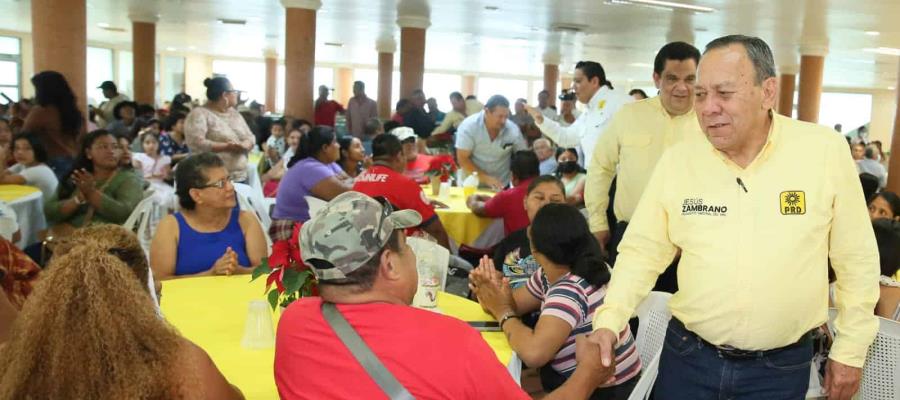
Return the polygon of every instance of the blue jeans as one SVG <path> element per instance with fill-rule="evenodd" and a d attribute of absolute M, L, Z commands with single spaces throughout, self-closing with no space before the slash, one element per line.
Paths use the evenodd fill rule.
<path fill-rule="evenodd" d="M 698 400 L 713 399 L 757 399 L 761 400 L 804 399 L 808 388 L 810 365 L 813 355 L 812 341 L 808 336 L 801 343 L 773 352 L 768 352 L 745 358 L 728 358 L 708 343 L 700 340 L 697 335 L 687 330 L 679 320 L 672 318 L 668 327 L 660 361 L 659 374 L 654 387 L 655 400 L 694 399 Z"/>

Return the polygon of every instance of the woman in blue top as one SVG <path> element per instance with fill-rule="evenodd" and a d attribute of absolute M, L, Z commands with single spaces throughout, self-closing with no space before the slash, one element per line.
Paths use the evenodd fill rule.
<path fill-rule="evenodd" d="M 182 211 L 166 217 L 159 224 L 150 248 L 150 263 L 155 277 L 162 279 L 187 276 L 249 274 L 267 253 L 265 237 L 255 216 L 247 211 L 241 211 L 236 206 L 235 191 L 223 162 L 217 155 L 208 152 L 189 156 L 179 163 L 176 173 L 176 191 Z"/>

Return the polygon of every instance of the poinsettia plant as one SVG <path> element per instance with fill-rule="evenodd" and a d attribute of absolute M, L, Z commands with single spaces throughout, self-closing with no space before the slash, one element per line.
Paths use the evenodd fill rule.
<path fill-rule="evenodd" d="M 441 154 L 433 156 L 429 163 L 428 169 L 425 173 L 426 176 L 433 177 L 440 177 L 441 182 L 447 182 L 450 178 L 457 170 L 457 166 L 451 154 Z"/>
<path fill-rule="evenodd" d="M 261 264 L 254 268 L 251 281 L 255 280 L 261 276 L 266 275 L 266 285 L 267 299 L 273 310 L 278 306 L 285 307 L 299 298 L 318 295 L 316 278 L 309 266 L 303 263 L 300 252 L 298 239 L 301 223 L 294 226 L 291 238 L 274 242 L 272 246 L 272 256 L 262 259 Z"/>

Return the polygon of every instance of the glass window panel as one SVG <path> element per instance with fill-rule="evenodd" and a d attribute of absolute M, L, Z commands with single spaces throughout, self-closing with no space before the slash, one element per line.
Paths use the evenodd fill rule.
<path fill-rule="evenodd" d="M 379 86 L 377 69 L 366 68 L 354 69 L 354 81 L 362 81 L 365 85 L 365 91 L 367 96 L 372 99 L 377 100 Z"/>
<path fill-rule="evenodd" d="M 19 79 L 18 62 L 12 61 L 0 61 L 0 85 L 17 86 Z"/>
<path fill-rule="evenodd" d="M 261 103 L 265 103 L 265 62 L 236 61 L 228 60 L 213 60 L 213 74 L 227 77 L 231 82 L 233 87 L 238 90 L 245 91 L 242 95 L 242 99 L 246 99 L 248 103 L 254 100 Z"/>
<path fill-rule="evenodd" d="M 452 108 L 449 98 L 450 93 L 461 90 L 462 78 L 460 75 L 435 73 L 425 73 L 423 79 L 424 80 L 423 87 L 426 96 L 435 98 L 439 109 L 444 112 L 449 112 Z"/>
<path fill-rule="evenodd" d="M 170 101 L 175 95 L 184 91 L 185 81 L 185 61 L 184 57 L 176 56 L 165 56 L 165 61 L 164 65 L 165 71 L 163 71 L 165 78 L 165 87 L 162 88 L 162 101 Z"/>
<path fill-rule="evenodd" d="M 20 55 L 20 42 L 19 38 L 15 37 L 5 36 L 0 36 L 0 54 Z"/>
<path fill-rule="evenodd" d="M 98 89 L 102 82 L 114 79 L 113 69 L 112 50 L 107 48 L 87 47 L 87 60 L 86 64 L 87 72 L 87 81 L 86 79 L 88 102 L 90 104 L 96 105 L 104 100 L 101 89 Z"/>
<path fill-rule="evenodd" d="M 872 96 L 868 94 L 824 92 L 821 97 L 819 115 L 819 124 L 832 127 L 836 124 L 842 124 L 844 132 L 848 132 L 868 123 L 871 121 L 872 102 Z"/>
<path fill-rule="evenodd" d="M 279 64 L 277 68 L 276 96 L 276 104 L 275 109 L 271 109 L 270 105 L 266 105 L 268 110 L 273 112 L 282 113 L 284 109 L 284 102 L 285 94 L 284 96 L 285 80 L 285 70 L 286 72 L 285 65 Z"/>
<path fill-rule="evenodd" d="M 497 94 L 502 95 L 509 101 L 512 106 L 516 99 L 528 97 L 528 81 L 513 79 L 507 79 L 479 77 L 477 85 L 477 96 L 480 101 L 484 103 L 492 96 Z"/>
<path fill-rule="evenodd" d="M 129 51 L 118 51 L 118 74 L 117 85 L 119 93 L 122 93 L 131 98 L 133 97 L 133 53 Z"/>
<path fill-rule="evenodd" d="M 2 93 L 14 101 L 19 101 L 19 91 L 18 87 L 12 86 L 0 86 L 0 93 Z M 0 102 L 4 104 L 8 102 L 4 97 Z"/>

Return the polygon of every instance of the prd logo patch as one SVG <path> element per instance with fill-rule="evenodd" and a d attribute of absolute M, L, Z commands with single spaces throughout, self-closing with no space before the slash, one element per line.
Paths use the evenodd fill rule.
<path fill-rule="evenodd" d="M 803 191 L 785 191 L 780 193 L 780 210 L 782 215 L 802 215 L 806 213 L 805 194 Z"/>

